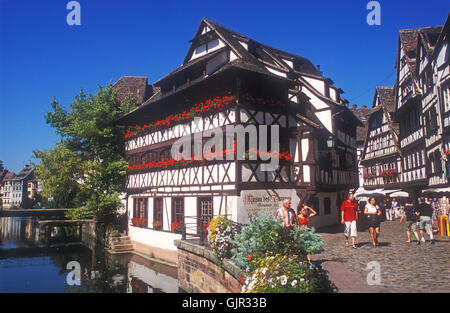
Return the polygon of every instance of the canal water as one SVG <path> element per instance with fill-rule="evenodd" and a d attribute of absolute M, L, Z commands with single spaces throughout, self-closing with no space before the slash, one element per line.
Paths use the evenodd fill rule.
<path fill-rule="evenodd" d="M 0 217 L 0 293 L 8 293 L 12 292 L 23 293 L 33 292 L 56 293 L 81 293 L 85 292 L 102 293 L 174 293 L 179 292 L 176 268 L 162 264 L 134 254 L 127 254 L 111 255 L 96 245 L 83 230 L 82 225 L 71 225 L 45 222 L 36 217 Z"/>

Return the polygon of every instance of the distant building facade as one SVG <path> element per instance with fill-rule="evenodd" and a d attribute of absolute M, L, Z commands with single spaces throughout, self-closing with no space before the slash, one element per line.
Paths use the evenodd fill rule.
<path fill-rule="evenodd" d="M 6 179 L 4 181 L 2 185 L 3 192 L 2 193 L 2 200 L 3 208 L 8 209 L 17 207 L 26 208 L 31 208 L 32 203 L 38 189 L 38 184 L 35 178 L 34 173 L 34 168 L 28 165 L 26 165 L 21 172 L 16 175 L 12 174 Z"/>
<path fill-rule="evenodd" d="M 368 119 L 366 139 L 362 163 L 364 167 L 364 186 L 368 188 L 401 189 L 408 192 L 414 200 L 421 196 L 428 196 L 436 198 L 450 197 L 450 96 L 449 43 L 450 14 L 443 26 L 399 30 L 396 61 L 396 79 L 393 91 L 393 100 L 383 100 L 373 108 Z M 396 174 L 385 178 L 380 172 L 385 173 L 389 169 Z M 376 87 L 375 96 L 379 95 L 383 87 Z"/>

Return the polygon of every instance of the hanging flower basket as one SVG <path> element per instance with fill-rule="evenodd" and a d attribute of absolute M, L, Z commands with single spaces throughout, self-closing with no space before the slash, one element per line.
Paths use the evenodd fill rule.
<path fill-rule="evenodd" d="M 364 174 L 363 177 L 364 179 L 368 180 L 376 178 L 376 177 L 377 176 L 372 173 L 366 173 L 368 174 Z"/>
<path fill-rule="evenodd" d="M 387 178 L 391 178 L 396 176 L 398 172 L 397 171 L 395 168 L 391 168 L 393 169 L 389 169 L 381 172 L 381 176 Z"/>
<path fill-rule="evenodd" d="M 209 99 L 204 102 L 194 104 L 190 109 L 186 110 L 181 113 L 176 114 L 172 114 L 165 118 L 166 119 L 159 120 L 153 123 L 147 124 L 141 126 L 137 125 L 126 130 L 123 134 L 125 139 L 129 139 L 133 137 L 141 134 L 147 130 L 153 130 L 164 127 L 172 126 L 186 121 L 192 119 L 197 116 L 200 116 L 207 112 L 215 110 L 220 111 L 224 108 L 235 102 L 236 97 L 230 94 L 232 93 L 228 91 L 228 95 L 221 97 L 216 97 L 212 99 Z"/>

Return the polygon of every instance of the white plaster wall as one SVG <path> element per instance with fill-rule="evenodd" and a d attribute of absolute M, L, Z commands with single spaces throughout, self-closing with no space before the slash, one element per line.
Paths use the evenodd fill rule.
<path fill-rule="evenodd" d="M 230 62 L 234 61 L 234 60 L 238 59 L 238 57 L 231 49 L 230 52 L 230 57 L 229 55 Z"/>
<path fill-rule="evenodd" d="M 307 156 L 309 152 L 309 139 L 307 138 L 303 138 L 301 139 L 302 155 L 302 161 L 306 161 Z"/>
<path fill-rule="evenodd" d="M 209 75 L 215 71 L 220 67 L 228 62 L 227 52 L 222 52 L 211 60 L 207 62 L 206 67 L 206 74 Z"/>
<path fill-rule="evenodd" d="M 248 224 L 249 222 L 249 220 L 247 210 L 245 207 L 243 198 L 242 197 L 238 197 L 236 201 L 236 206 L 237 210 L 236 215 L 237 218 L 236 219 L 237 222 L 243 224 Z"/>
<path fill-rule="evenodd" d="M 339 221 L 340 207 L 336 206 L 337 194 L 336 192 L 333 193 L 319 193 L 315 196 L 317 196 L 319 200 L 319 215 L 313 217 L 309 219 L 309 226 L 317 228 L 337 224 Z M 331 208 L 331 212 L 329 215 L 325 215 L 325 211 L 324 202 L 326 197 L 330 197 Z"/>
<path fill-rule="evenodd" d="M 337 91 L 333 88 L 329 88 L 330 94 L 330 98 L 334 100 L 335 101 L 337 101 L 336 92 Z"/>
<path fill-rule="evenodd" d="M 332 122 L 331 111 L 329 110 L 325 110 L 327 111 L 316 112 L 316 115 L 318 118 L 327 129 L 332 133 L 333 133 Z"/>
<path fill-rule="evenodd" d="M 181 234 L 177 234 L 168 232 L 158 231 L 151 229 L 129 226 L 129 235 L 132 241 L 135 241 L 147 245 L 173 251 L 177 250 L 176 246 L 175 246 L 172 241 L 181 239 Z"/>
<path fill-rule="evenodd" d="M 286 73 L 270 68 L 272 67 L 265 66 L 267 70 L 268 70 L 272 73 L 278 76 L 285 77 L 287 76 Z"/>
<path fill-rule="evenodd" d="M 309 182 L 311 181 L 310 176 L 311 178 L 310 167 L 309 165 L 303 165 L 303 181 L 305 182 Z"/>
<path fill-rule="evenodd" d="M 307 81 L 307 82 L 319 92 L 323 95 L 325 95 L 325 84 L 323 80 L 316 79 L 304 76 L 301 77 Z"/>
<path fill-rule="evenodd" d="M 312 92 L 306 87 L 304 87 L 303 86 L 302 91 L 310 100 L 309 100 L 313 106 L 317 109 L 322 109 L 330 107 L 320 99 Z"/>
<path fill-rule="evenodd" d="M 240 41 L 239 42 L 247 51 L 248 49 L 248 44 L 244 42 Z"/>
<path fill-rule="evenodd" d="M 285 59 L 282 59 L 284 62 L 292 68 L 293 68 L 293 62 Z"/>
<path fill-rule="evenodd" d="M 200 46 L 195 49 L 192 55 L 191 60 L 195 59 L 204 55 L 208 53 L 212 52 L 221 48 L 225 46 L 225 44 L 220 38 L 208 42 L 208 51 L 206 51 L 206 44 Z"/>

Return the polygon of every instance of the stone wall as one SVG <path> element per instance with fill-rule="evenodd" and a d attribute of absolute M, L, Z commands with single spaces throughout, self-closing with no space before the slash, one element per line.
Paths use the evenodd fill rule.
<path fill-rule="evenodd" d="M 174 243 L 178 249 L 178 260 L 177 264 L 178 270 L 178 278 L 180 288 L 188 292 L 201 293 L 240 293 L 242 286 L 239 278 L 243 276 L 241 270 L 233 263 L 228 260 L 224 260 L 223 268 L 219 268 L 215 263 L 215 256 L 213 250 L 207 247 L 197 245 L 187 241 L 175 240 Z"/>

